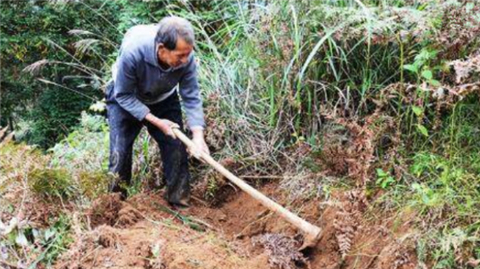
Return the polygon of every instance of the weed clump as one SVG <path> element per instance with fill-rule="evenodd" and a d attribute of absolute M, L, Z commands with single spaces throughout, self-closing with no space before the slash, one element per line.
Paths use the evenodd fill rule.
<path fill-rule="evenodd" d="M 76 192 L 72 183 L 70 174 L 64 169 L 47 168 L 45 169 L 36 169 L 32 171 L 28 174 L 29 182 L 31 189 L 36 193 L 40 195 L 45 198 L 52 198 L 56 197 L 58 198 L 67 199 L 71 197 Z"/>

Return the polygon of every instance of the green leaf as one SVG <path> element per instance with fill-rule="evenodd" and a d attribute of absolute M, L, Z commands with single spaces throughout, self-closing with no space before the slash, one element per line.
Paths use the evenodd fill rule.
<path fill-rule="evenodd" d="M 395 179 L 392 177 L 390 176 L 386 178 L 382 183 L 381 187 L 384 189 L 391 185 L 391 184 L 395 183 Z"/>
<path fill-rule="evenodd" d="M 423 114 L 424 111 L 422 107 L 416 106 L 412 106 L 412 110 L 415 114 L 415 115 L 419 116 Z"/>
<path fill-rule="evenodd" d="M 383 178 L 381 177 L 385 177 L 389 175 L 384 171 L 382 170 L 384 169 L 379 168 L 377 170 L 376 168 L 377 176 Z"/>
<path fill-rule="evenodd" d="M 424 70 L 422 73 L 422 77 L 423 77 L 428 80 L 431 80 L 433 78 L 433 74 L 431 70 Z"/>
<path fill-rule="evenodd" d="M 437 80 L 436 80 L 433 79 L 429 81 L 429 84 L 435 87 L 440 87 L 441 85 L 441 83 Z"/>
<path fill-rule="evenodd" d="M 411 72 L 416 73 L 418 72 L 418 67 L 416 65 L 412 65 L 408 64 L 407 65 L 403 65 L 403 68 Z"/>
<path fill-rule="evenodd" d="M 418 6 L 417 10 L 421 11 L 425 10 L 426 7 L 428 7 L 428 3 L 425 3 L 425 4 Z"/>
<path fill-rule="evenodd" d="M 421 133 L 425 136 L 427 137 L 429 136 L 428 131 L 426 127 L 420 124 L 415 125 L 417 126 L 417 128 L 420 132 Z"/>

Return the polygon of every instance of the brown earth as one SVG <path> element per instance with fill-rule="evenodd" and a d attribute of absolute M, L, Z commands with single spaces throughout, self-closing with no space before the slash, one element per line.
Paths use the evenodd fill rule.
<path fill-rule="evenodd" d="M 85 221 L 90 224 L 86 232 L 82 232 L 76 227 L 75 241 L 61 259 L 55 268 L 161 268 L 170 269 L 201 268 L 218 269 L 243 268 L 250 269 L 281 268 L 285 269 L 296 268 L 361 268 L 385 269 L 390 268 L 415 268 L 416 264 L 414 244 L 415 239 L 411 232 L 410 222 L 411 214 L 391 215 L 380 215 L 365 209 L 364 205 L 350 195 L 336 194 L 326 202 L 316 201 L 301 202 L 286 206 L 323 229 L 323 235 L 317 247 L 300 253 L 296 250 L 302 243 L 302 235 L 289 224 L 274 215 L 248 195 L 239 191 L 229 191 L 224 202 L 215 207 L 211 207 L 199 199 L 193 199 L 192 207 L 178 211 L 169 207 L 164 201 L 161 193 L 135 195 L 123 203 L 116 195 L 107 195 L 96 200 L 89 211 L 85 215 Z M 287 197 L 278 191 L 275 182 L 262 186 L 261 191 L 281 204 Z"/>

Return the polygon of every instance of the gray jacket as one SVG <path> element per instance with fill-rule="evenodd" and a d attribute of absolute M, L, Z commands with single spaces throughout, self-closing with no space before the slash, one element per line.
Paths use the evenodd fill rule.
<path fill-rule="evenodd" d="M 205 127 L 204 117 L 197 78 L 197 68 L 193 52 L 189 57 L 187 64 L 174 68 L 165 69 L 160 66 L 158 62 L 157 53 L 154 39 L 156 35 L 157 29 L 157 25 L 137 25 L 128 30 L 124 37 L 116 63 L 112 69 L 114 84 L 114 92 L 113 97 L 119 104 L 141 122 L 150 111 L 147 105 L 157 104 L 175 92 L 178 86 L 185 110 L 189 127 Z"/>

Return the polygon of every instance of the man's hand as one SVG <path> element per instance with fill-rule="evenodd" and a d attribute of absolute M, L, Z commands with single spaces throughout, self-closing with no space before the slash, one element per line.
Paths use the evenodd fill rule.
<path fill-rule="evenodd" d="M 202 152 L 208 155 L 210 154 L 208 147 L 204 139 L 203 128 L 197 128 L 193 127 L 192 130 L 193 138 L 192 140 L 195 146 L 193 149 L 193 147 L 188 149 L 189 153 L 198 159 L 202 159 L 199 157 L 201 156 L 200 152 Z"/>
<path fill-rule="evenodd" d="M 169 136 L 176 140 L 176 137 L 172 129 L 173 128 L 179 128 L 179 125 L 169 120 L 165 119 L 160 119 L 153 115 L 153 114 L 150 113 L 144 118 L 148 121 L 161 130 L 166 136 Z"/>

